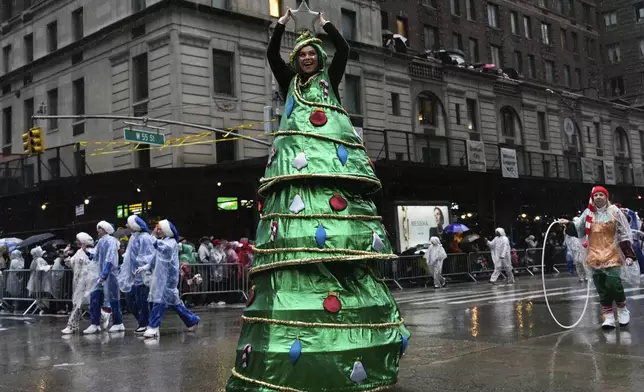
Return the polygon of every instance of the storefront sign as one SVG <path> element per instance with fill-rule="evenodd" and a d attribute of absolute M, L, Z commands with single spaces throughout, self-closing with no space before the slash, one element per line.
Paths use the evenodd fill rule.
<path fill-rule="evenodd" d="M 616 183 L 616 177 L 615 166 L 614 161 L 603 161 L 604 171 L 604 175 L 605 183 L 609 185 L 615 185 Z"/>
<path fill-rule="evenodd" d="M 592 159 L 586 158 L 581 158 L 582 174 L 582 178 L 584 183 L 595 183 L 595 173 L 594 162 Z"/>
<path fill-rule="evenodd" d="M 485 147 L 483 142 L 467 140 L 467 147 L 468 170 L 478 172 L 486 172 L 486 168 Z"/>

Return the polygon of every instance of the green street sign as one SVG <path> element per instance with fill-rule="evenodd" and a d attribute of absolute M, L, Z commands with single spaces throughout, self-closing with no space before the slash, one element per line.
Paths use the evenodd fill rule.
<path fill-rule="evenodd" d="M 165 144 L 165 136 L 164 134 L 145 131 L 127 128 L 124 128 L 124 139 L 127 141 L 138 143 L 162 146 Z"/>

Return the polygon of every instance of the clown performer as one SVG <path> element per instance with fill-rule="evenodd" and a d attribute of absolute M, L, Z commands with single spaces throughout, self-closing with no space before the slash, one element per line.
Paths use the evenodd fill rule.
<path fill-rule="evenodd" d="M 76 235 L 77 244 L 79 248 L 76 252 L 70 259 L 66 260 L 66 264 L 73 270 L 73 288 L 72 301 L 73 307 L 66 328 L 62 330 L 62 334 L 67 335 L 75 333 L 79 328 L 79 324 L 82 314 L 82 306 L 89 303 L 90 294 L 93 290 L 96 284 L 96 278 L 99 274 L 98 268 L 97 264 L 93 261 L 95 254 L 94 245 L 94 241 L 90 235 L 84 232 L 81 232 Z M 66 252 L 71 248 L 69 246 Z"/>
<path fill-rule="evenodd" d="M 617 306 L 617 318 L 620 325 L 625 327 L 630 321 L 630 313 L 626 306 L 626 299 L 621 278 L 621 268 L 623 264 L 630 265 L 635 261 L 635 255 L 632 248 L 632 232 L 626 217 L 619 208 L 611 204 L 609 200 L 609 193 L 604 187 L 596 186 L 592 189 L 588 207 L 581 216 L 580 220 L 575 225 L 578 233 L 585 233 L 583 239 L 583 246 L 587 248 L 586 265 L 593 270 L 593 281 L 598 292 L 605 317 L 602 328 L 607 329 L 614 329 L 616 322 L 613 307 L 613 301 Z M 560 219 L 559 223 L 566 225 L 571 222 L 565 219 Z"/>
<path fill-rule="evenodd" d="M 584 264 L 586 256 L 586 248 L 583 247 L 576 230 L 576 228 L 581 220 L 576 216 L 573 220 L 574 225 L 570 225 L 566 228 L 565 233 L 564 243 L 568 248 L 571 254 L 575 270 L 580 282 L 588 281 L 588 276 L 587 276 Z"/>
<path fill-rule="evenodd" d="M 109 331 L 110 333 L 117 332 L 122 332 L 125 330 L 122 320 L 122 315 L 120 301 L 120 292 L 117 278 L 119 266 L 118 265 L 118 258 L 119 240 L 112 236 L 114 232 L 114 227 L 106 221 L 102 221 L 97 224 L 97 231 L 99 238 L 96 248 L 96 261 L 99 273 L 96 281 L 96 285 L 90 296 L 90 311 L 91 325 L 82 332 L 85 334 L 93 334 L 101 331 L 101 308 L 105 300 L 110 303 L 113 325 Z"/>
<path fill-rule="evenodd" d="M 173 307 L 188 329 L 192 331 L 200 321 L 199 317 L 188 310 L 180 299 L 178 290 L 179 278 L 179 246 L 176 240 L 179 236 L 176 228 L 169 220 L 161 220 L 153 233 L 154 237 L 161 235 L 162 239 L 156 239 L 153 243 L 156 253 L 151 262 L 137 269 L 136 273 L 140 274 L 149 271 L 153 271 L 148 301 L 152 304 L 152 308 L 149 319 L 149 324 L 143 336 L 147 338 L 159 337 L 159 328 L 167 307 Z"/>
<path fill-rule="evenodd" d="M 149 305 L 148 300 L 149 292 L 149 288 L 144 282 L 144 274 L 136 274 L 137 269 L 151 263 L 154 257 L 156 252 L 153 246 L 154 240 L 150 234 L 150 229 L 144 220 L 135 214 L 127 218 L 127 226 L 132 232 L 131 236 L 128 243 L 118 277 L 118 282 L 120 290 L 126 294 L 126 298 L 128 309 L 134 316 L 138 323 L 138 327 L 135 331 L 135 334 L 143 334 L 147 328 L 149 316 Z"/>

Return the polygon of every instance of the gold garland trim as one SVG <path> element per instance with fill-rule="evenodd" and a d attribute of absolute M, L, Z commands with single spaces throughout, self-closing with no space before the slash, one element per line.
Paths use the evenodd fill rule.
<path fill-rule="evenodd" d="M 233 368 L 231 373 L 233 377 L 235 377 L 245 382 L 262 386 L 271 389 L 282 392 L 307 392 L 307 391 L 271 384 L 260 380 L 254 379 L 244 376 L 237 372 L 235 368 Z M 381 386 L 376 388 L 364 391 L 362 392 L 378 392 L 386 390 L 392 388 L 397 384 L 391 384 L 389 385 Z"/>
<path fill-rule="evenodd" d="M 308 215 L 304 214 L 302 215 L 275 213 L 271 213 L 273 214 L 262 215 L 259 220 L 267 220 L 275 218 L 300 219 L 326 219 L 349 220 L 375 220 L 382 221 L 382 216 L 356 215 L 345 215 L 323 214 L 312 214 Z"/>
<path fill-rule="evenodd" d="M 308 328 L 322 328 L 345 329 L 359 329 L 363 328 L 372 329 L 382 329 L 398 327 L 404 323 L 404 319 L 401 318 L 398 322 L 380 323 L 345 324 L 335 323 L 317 323 L 296 321 L 272 319 L 256 317 L 249 317 L 241 315 L 243 322 L 254 324 L 259 324 L 259 323 Z"/>
<path fill-rule="evenodd" d="M 364 256 L 379 255 L 383 254 L 367 251 L 348 249 L 336 248 L 338 249 L 326 248 L 308 248 L 304 247 L 296 248 L 277 248 L 267 249 L 257 248 L 253 247 L 253 252 L 259 254 L 273 254 L 291 252 L 300 252 L 323 253 L 321 254 L 330 253 L 345 253 L 349 255 L 359 255 Z"/>
<path fill-rule="evenodd" d="M 316 138 L 329 141 L 340 144 L 350 147 L 359 148 L 365 151 L 367 151 L 366 147 L 361 143 L 355 143 L 344 141 L 340 139 L 330 137 L 319 134 L 299 131 L 289 130 L 283 130 L 285 131 L 280 131 L 269 134 L 269 136 L 276 136 L 274 137 L 283 136 L 287 136 L 298 135 Z"/>
<path fill-rule="evenodd" d="M 300 77 L 298 74 L 293 80 L 293 87 L 294 93 L 298 100 L 307 105 L 314 107 L 321 107 L 331 109 L 339 112 L 344 114 L 348 117 L 350 117 L 347 111 L 343 107 L 335 105 L 323 103 L 317 103 L 306 100 L 299 92 L 298 88 Z"/>
<path fill-rule="evenodd" d="M 249 270 L 249 274 L 253 274 L 281 267 L 288 266 L 310 264 L 321 262 L 350 261 L 357 261 L 366 259 L 381 260 L 388 260 L 397 258 L 397 256 L 393 254 L 388 254 L 386 255 L 372 255 L 367 257 L 363 256 L 335 256 L 311 258 L 306 258 L 282 261 L 274 263 L 254 267 Z"/>
<path fill-rule="evenodd" d="M 298 179 L 309 179 L 316 178 L 323 179 L 327 178 L 344 179 L 365 182 L 377 185 L 377 189 L 369 193 L 375 193 L 383 186 L 379 180 L 366 177 L 361 177 L 352 175 L 330 174 L 319 174 L 310 173 L 306 174 L 296 174 L 284 175 L 271 178 L 261 178 L 260 183 L 261 185 L 258 191 L 260 196 L 265 196 L 261 193 L 279 182 Z"/>

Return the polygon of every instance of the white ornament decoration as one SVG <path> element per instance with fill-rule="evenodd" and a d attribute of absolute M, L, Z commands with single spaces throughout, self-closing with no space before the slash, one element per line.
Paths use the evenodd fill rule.
<path fill-rule="evenodd" d="M 305 206 L 304 202 L 299 194 L 296 194 L 289 208 L 289 210 L 295 214 L 297 214 L 303 210 L 304 210 Z"/>
<path fill-rule="evenodd" d="M 292 166 L 298 170 L 300 170 L 308 165 L 308 161 L 307 161 L 305 152 L 303 151 L 302 151 L 294 158 L 292 162 Z"/>
<path fill-rule="evenodd" d="M 385 246 L 384 243 L 376 232 L 374 231 L 373 233 L 372 248 L 378 252 L 383 250 Z"/>
<path fill-rule="evenodd" d="M 367 378 L 367 375 L 363 365 L 360 361 L 356 361 L 353 366 L 352 373 L 351 371 L 350 379 L 354 382 L 359 384 Z"/>

